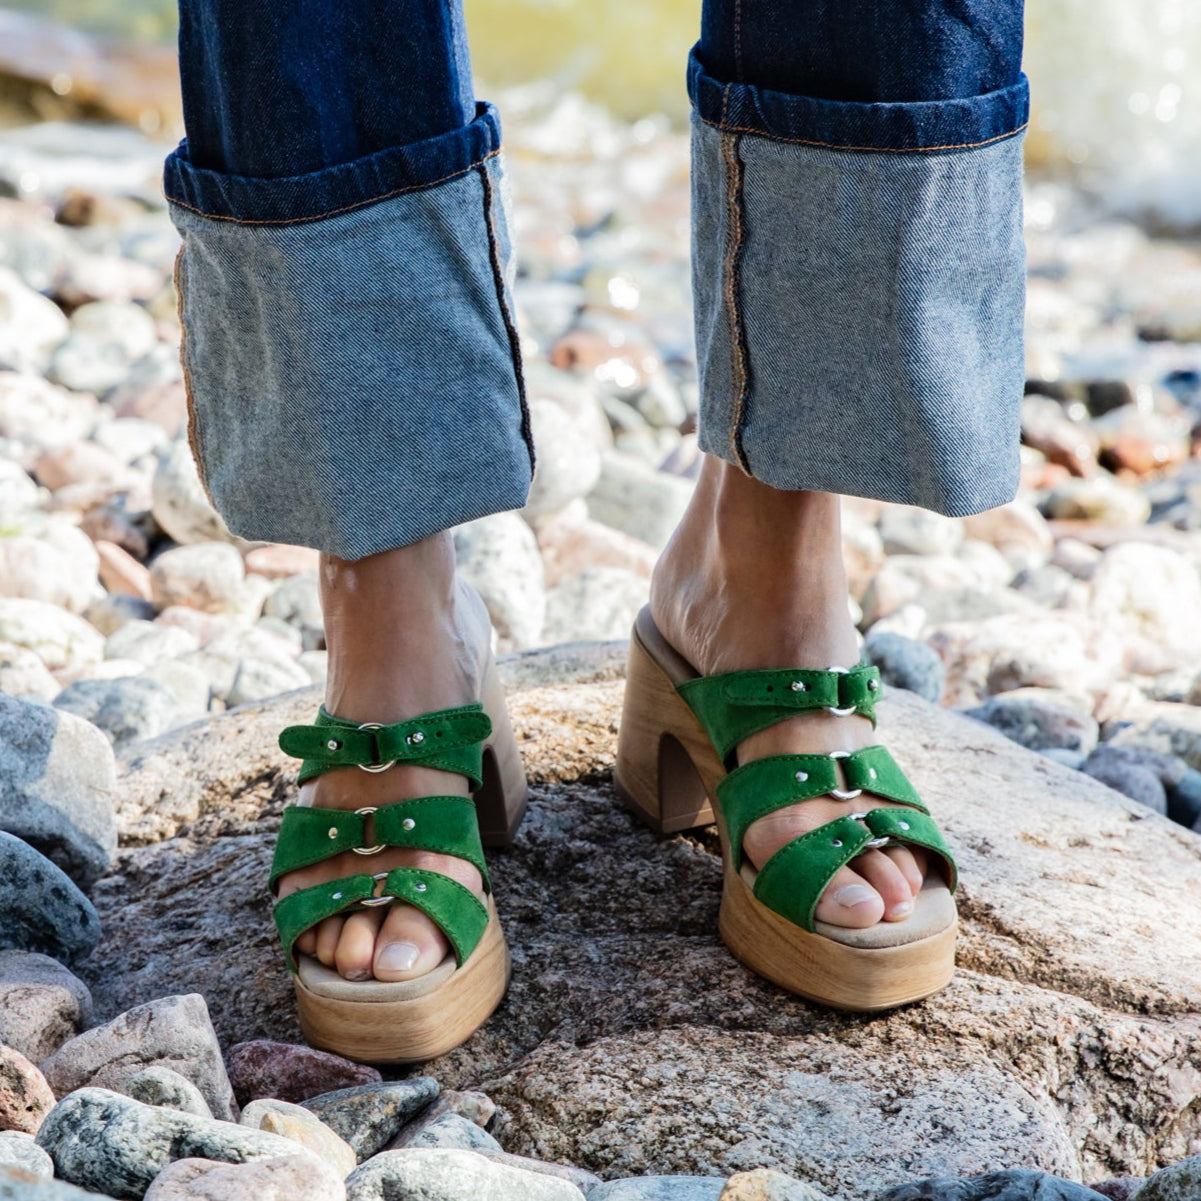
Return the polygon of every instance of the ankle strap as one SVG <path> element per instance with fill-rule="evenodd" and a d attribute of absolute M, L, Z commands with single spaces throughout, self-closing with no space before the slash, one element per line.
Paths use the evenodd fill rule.
<path fill-rule="evenodd" d="M 492 732 L 492 724 L 480 703 L 432 712 L 410 720 L 389 725 L 351 722 L 335 717 L 322 706 L 313 725 L 288 726 L 280 733 L 279 746 L 287 754 L 303 760 L 298 779 L 301 784 L 332 768 L 354 766 L 377 773 L 397 764 L 429 767 L 466 776 L 475 790 L 482 785 L 482 745 Z"/>
<path fill-rule="evenodd" d="M 677 690 L 703 725 L 723 762 L 737 745 L 749 736 L 800 713 L 824 709 L 841 716 L 856 714 L 868 718 L 875 727 L 874 705 L 882 690 L 878 667 L 861 664 L 853 668 L 744 671 L 693 679 L 678 686 Z"/>

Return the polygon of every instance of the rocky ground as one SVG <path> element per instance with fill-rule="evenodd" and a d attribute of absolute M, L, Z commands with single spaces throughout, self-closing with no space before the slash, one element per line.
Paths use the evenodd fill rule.
<path fill-rule="evenodd" d="M 127 130 L 45 124 L 0 134 L 0 944 L 0 1165 L 0 1197 L 110 1197 L 551 1198 L 628 1201 L 1090 1197 L 1161 1199 L 1201 1196 L 1201 1042 L 1201 457 L 1201 254 L 1103 218 L 1053 184 L 1029 190 L 1030 320 L 1022 496 L 1011 506 L 963 522 L 862 501 L 848 503 L 845 544 L 864 649 L 891 685 L 882 730 L 943 821 L 963 866 L 961 973 L 942 996 L 873 1020 L 821 1012 L 746 974 L 715 939 L 719 873 L 712 833 L 656 840 L 617 807 L 610 780 L 625 634 L 695 473 L 695 379 L 687 289 L 687 141 L 660 122 L 620 125 L 579 101 L 533 87 L 506 101 L 521 274 L 516 297 L 541 466 L 528 507 L 457 530 L 459 563 L 490 609 L 536 797 L 516 847 L 494 856 L 498 893 L 517 964 L 509 1000 L 470 1045 L 402 1082 L 302 1049 L 263 890 L 272 832 L 295 783 L 274 733 L 314 707 L 325 666 L 312 551 L 233 540 L 207 504 L 188 454 L 171 269 L 177 243 L 152 180 L 162 149 Z"/>

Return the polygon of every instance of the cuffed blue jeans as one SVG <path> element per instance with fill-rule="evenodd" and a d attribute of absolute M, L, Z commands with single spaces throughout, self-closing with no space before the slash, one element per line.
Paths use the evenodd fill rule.
<path fill-rule="evenodd" d="M 534 460 L 510 290 L 513 271 L 498 113 L 474 96 L 459 0 L 181 0 L 180 53 L 187 138 L 166 162 L 165 189 L 183 244 L 178 267 L 192 443 L 206 487 L 232 531 L 248 538 L 305 544 L 350 559 L 407 544 L 459 522 L 524 504 Z M 1007 502 L 1017 486 L 1025 259 L 1021 232 L 1021 139 L 1028 113 L 1020 0 L 704 0 L 701 36 L 687 66 L 693 113 L 693 277 L 703 448 L 774 487 L 856 494 L 963 515 Z"/>

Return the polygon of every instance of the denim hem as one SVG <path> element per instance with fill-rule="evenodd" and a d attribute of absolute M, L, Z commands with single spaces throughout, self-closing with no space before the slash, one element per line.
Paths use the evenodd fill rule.
<path fill-rule="evenodd" d="M 456 131 L 415 143 L 394 147 L 363 158 L 304 175 L 278 178 L 249 178 L 196 167 L 190 160 L 186 139 L 165 161 L 163 186 L 166 198 L 173 204 L 209 218 L 251 225 L 279 225 L 324 219 L 382 201 L 442 184 L 464 175 L 499 153 L 501 145 L 500 119 L 494 105 L 480 103 L 474 120 Z"/>
<path fill-rule="evenodd" d="M 1010 87 L 974 97 L 906 103 L 855 103 L 788 94 L 739 83 L 723 83 L 708 74 L 694 47 L 688 64 L 688 92 L 700 120 L 725 132 L 753 134 L 778 141 L 821 148 L 894 154 L 952 152 L 985 146 L 1023 132 L 1029 121 L 1029 85 L 1024 75 Z"/>

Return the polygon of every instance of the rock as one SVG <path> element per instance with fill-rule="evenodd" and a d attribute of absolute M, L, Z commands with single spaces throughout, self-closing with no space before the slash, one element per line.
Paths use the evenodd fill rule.
<path fill-rule="evenodd" d="M 264 603 L 264 613 L 285 621 L 300 632 L 305 651 L 324 648 L 324 626 L 316 572 L 290 578 L 278 584 Z"/>
<path fill-rule="evenodd" d="M 96 416 L 97 404 L 95 397 L 70 392 L 35 376 L 0 370 L 0 438 L 12 438 L 37 448 L 70 444 L 85 438 Z"/>
<path fill-rule="evenodd" d="M 177 716 L 179 720 L 188 720 L 204 715 L 209 709 L 212 696 L 212 690 L 208 677 L 197 667 L 179 660 L 164 660 L 147 667 L 142 674 L 142 678 L 160 685 L 171 695 L 177 705 Z"/>
<path fill-rule="evenodd" d="M 124 1197 L 141 1198 L 158 1174 L 175 1160 L 194 1158 L 236 1163 L 296 1155 L 297 1144 L 265 1132 L 142 1103 L 103 1088 L 81 1088 L 59 1102 L 38 1131 L 38 1143 L 51 1155 L 57 1176 L 78 1186 Z M 323 1165 L 308 1153 L 301 1153 L 310 1170 L 316 1172 Z"/>
<path fill-rule="evenodd" d="M 193 1082 L 170 1068 L 160 1065 L 155 1065 L 137 1073 L 124 1082 L 118 1090 L 130 1097 L 148 1105 L 168 1108 L 206 1118 L 214 1116 L 202 1093 Z"/>
<path fill-rule="evenodd" d="M 966 1178 L 937 1177 L 895 1187 L 880 1194 L 876 1201 L 1099 1201 L 1100 1195 L 1080 1184 L 1043 1172 L 1013 1169 Z"/>
<path fill-rule="evenodd" d="M 388 1150 L 407 1148 L 430 1148 L 502 1151 L 499 1143 L 477 1124 L 457 1113 L 444 1112 L 422 1116 L 403 1127 L 388 1145 Z"/>
<path fill-rule="evenodd" d="M 47 1180 L 23 1168 L 0 1164 L 0 1201 L 112 1201 L 112 1199 L 90 1191 L 86 1191 L 57 1180 Z"/>
<path fill-rule="evenodd" d="M 377 1153 L 409 1122 L 428 1107 L 438 1097 L 439 1085 L 435 1079 L 417 1076 L 403 1081 L 365 1084 L 328 1093 L 304 1101 L 302 1106 L 312 1112 L 350 1144 L 361 1162 Z"/>
<path fill-rule="evenodd" d="M 489 1160 L 471 1151 L 430 1149 L 407 1149 L 383 1152 L 358 1168 L 346 1181 L 347 1201 L 473 1201 L 487 1198 L 491 1201 L 580 1201 L 580 1190 L 572 1183 L 543 1174 L 537 1174 Z"/>
<path fill-rule="evenodd" d="M 245 1163 L 223 1164 L 197 1158 L 178 1159 L 159 1173 L 145 1195 L 145 1201 L 239 1201 L 252 1198 L 256 1201 L 345 1201 L 346 1193 L 342 1180 L 327 1164 L 314 1163 L 310 1155 L 294 1155 L 251 1160 Z"/>
<path fill-rule="evenodd" d="M 46 1116 L 55 1105 L 55 1098 L 42 1073 L 27 1058 L 11 1047 L 0 1046 L 0 1131 L 20 1131 L 31 1135 L 37 1133 Z"/>
<path fill-rule="evenodd" d="M 128 550 L 112 541 L 100 540 L 95 543 L 99 561 L 99 579 L 108 592 L 133 596 L 149 602 L 152 594 L 149 572 Z"/>
<path fill-rule="evenodd" d="M 550 1176 L 570 1182 L 586 1195 L 591 1188 L 598 1186 L 602 1183 L 601 1179 L 593 1173 L 568 1165 L 543 1161 L 525 1156 L 515 1155 L 506 1152 L 476 1149 L 475 1153 L 483 1156 L 490 1161 L 537 1174 Z"/>
<path fill-rule="evenodd" d="M 888 688 L 879 706 L 881 735 L 933 810 L 963 869 L 958 973 L 947 990 L 915 1006 L 865 1019 L 819 1008 L 759 980 L 733 960 L 716 935 L 721 869 L 711 832 L 659 839 L 624 812 L 609 784 L 623 687 L 616 679 L 513 693 L 508 702 L 532 784 L 532 806 L 513 846 L 492 859 L 498 900 L 516 963 L 508 999 L 465 1047 L 441 1058 L 433 1071 L 450 1088 L 481 1088 L 499 1104 L 491 1131 L 510 1151 L 615 1176 L 674 1173 L 718 1177 L 766 1166 L 811 1183 L 838 1201 L 862 1201 L 905 1178 L 982 1173 L 1021 1164 L 1077 1179 L 1149 1171 L 1184 1153 L 1178 1134 L 1193 1120 L 1201 1051 L 1195 964 L 1201 960 L 1201 866 L 1194 837 L 1088 777 L 1028 752 L 987 727 Z M 300 1038 L 264 891 L 276 822 L 295 770 L 271 744 L 282 725 L 312 717 L 315 691 L 214 717 L 127 754 L 120 817 L 133 842 L 95 893 L 110 935 L 85 966 L 101 1017 L 181 985 L 205 993 L 221 1038 Z M 1173 922 L 1165 923 L 1163 880 L 1173 881 Z"/>
<path fill-rule="evenodd" d="M 242 1113 L 240 1123 L 253 1129 L 261 1129 L 299 1143 L 336 1171 L 339 1181 L 354 1171 L 358 1161 L 354 1150 L 327 1125 L 311 1112 L 298 1105 L 275 1099 L 259 1099 L 251 1102 Z"/>
<path fill-rule="evenodd" d="M 1081 765 L 1081 771 L 1154 811 L 1161 814 L 1167 814 L 1167 800 L 1164 786 L 1155 773 L 1148 768 L 1112 755 L 1102 753 L 1094 757 L 1090 755 Z M 1104 752 L 1106 748 L 1102 746 L 1099 751 Z"/>
<path fill-rule="evenodd" d="M 8 267 L 0 266 L 0 368 L 41 376 L 47 366 L 55 347 L 68 335 L 68 320 L 55 304 L 29 287 Z"/>
<path fill-rule="evenodd" d="M 33 651 L 7 643 L 0 643 L 0 693 L 25 699 L 48 702 L 61 691 L 61 686 Z"/>
<path fill-rule="evenodd" d="M 601 475 L 595 487 L 587 497 L 590 514 L 596 520 L 661 550 L 679 522 L 692 495 L 693 485 L 677 476 L 659 472 L 616 451 L 603 455 Z"/>
<path fill-rule="evenodd" d="M 231 686 L 225 698 L 227 705 L 234 706 L 265 699 L 278 694 L 306 687 L 312 683 L 307 671 L 293 660 L 254 657 L 241 660 Z"/>
<path fill-rule="evenodd" d="M 161 426 L 152 421 L 137 417 L 117 417 L 98 426 L 92 434 L 94 442 L 110 451 L 126 464 L 146 464 L 151 469 L 156 465 L 158 456 L 166 450 L 169 442 Z"/>
<path fill-rule="evenodd" d="M 149 621 L 154 619 L 156 610 L 152 603 L 130 594 L 106 594 L 92 603 L 85 612 L 86 621 L 103 635 L 109 636 L 131 621 Z"/>
<path fill-rule="evenodd" d="M 1114 1178 L 1094 1183 L 1090 1186 L 1093 1190 L 1108 1198 L 1112 1201 L 1132 1201 L 1145 1182 L 1145 1178 L 1131 1176 Z"/>
<path fill-rule="evenodd" d="M 226 1065 L 236 1099 L 242 1106 L 258 1098 L 273 1098 L 294 1103 L 359 1085 L 382 1082 L 378 1070 L 368 1065 L 358 1064 L 333 1054 L 303 1045 L 282 1043 L 260 1039 L 234 1045 L 226 1055 Z"/>
<path fill-rule="evenodd" d="M 1136 1195 L 1139 1201 L 1194 1201 L 1201 1192 L 1201 1155 L 1194 1155 L 1169 1166 L 1151 1175 Z"/>
<path fill-rule="evenodd" d="M 1091 579 L 1103 556 L 1100 550 L 1076 538 L 1065 536 L 1057 540 L 1050 560 L 1051 564 L 1067 572 L 1076 579 L 1087 581 Z"/>
<path fill-rule="evenodd" d="M 43 953 L 68 963 L 87 955 L 97 943 L 100 935 L 99 919 L 90 901 L 59 868 L 23 841 L 0 831 L 0 912 L 5 915 L 0 927 L 0 950 L 13 949 Z"/>
<path fill-rule="evenodd" d="M 1052 552 L 1054 539 L 1045 519 L 1033 505 L 1021 500 L 1016 500 L 1005 505 L 961 519 L 965 537 L 983 541 L 997 548 L 1013 563 L 1026 568 L 1045 561 Z"/>
<path fill-rule="evenodd" d="M 769 1169 L 757 1169 L 731 1176 L 723 1188 L 718 1201 L 825 1201 L 824 1194 L 803 1182 Z"/>
<path fill-rule="evenodd" d="M 590 519 L 576 520 L 561 517 L 537 524 L 536 534 L 545 569 L 547 586 L 552 587 L 563 579 L 583 573 L 587 569 L 597 567 L 616 567 L 648 579 L 658 556 L 654 548 L 628 535 Z"/>
<path fill-rule="evenodd" d="M 144 677 L 123 676 L 112 679 L 79 679 L 63 690 L 53 701 L 56 708 L 85 719 L 105 733 L 116 748 L 159 734 L 179 724 L 181 716 L 175 698 L 163 685 Z"/>
<path fill-rule="evenodd" d="M 967 716 L 986 723 L 1001 731 L 1008 738 L 1031 750 L 1039 751 L 1055 748 L 1065 748 L 1086 755 L 1097 745 L 1099 732 L 1097 723 L 1089 711 L 1089 706 L 1066 694 L 1050 689 L 1028 687 L 992 696 L 977 708 L 965 710 Z"/>
<path fill-rule="evenodd" d="M 13 1048 L 35 1064 L 44 1060 L 75 1034 L 80 1026 L 91 1017 L 92 1001 L 88 988 L 65 967 L 49 956 L 20 950 L 0 950 L 0 1044 Z"/>
<path fill-rule="evenodd" d="M 152 483 L 153 513 L 155 521 L 175 542 L 185 545 L 218 541 L 232 541 L 232 536 L 210 502 L 200 479 L 187 439 L 178 438 L 160 459 Z"/>
<path fill-rule="evenodd" d="M 498 639 L 498 650 L 509 651 L 538 644 L 541 637 L 546 604 L 542 563 L 534 535 L 527 524 L 514 513 L 500 513 L 454 528 L 455 555 L 460 578 L 477 591 L 486 606 Z"/>
<path fill-rule="evenodd" d="M 646 578 L 620 568 L 603 566 L 589 568 L 579 575 L 563 579 L 546 594 L 546 615 L 541 638 L 549 644 L 578 640 L 618 640 L 628 636 L 636 614 L 649 600 L 649 584 Z"/>
<path fill-rule="evenodd" d="M 1192 768 L 1201 770 L 1201 708 L 1191 705 L 1166 702 L 1145 702 L 1138 719 L 1124 723 L 1107 740 L 1106 746 L 1126 747 L 1182 759 Z"/>
<path fill-rule="evenodd" d="M 719 1201 L 725 1181 L 721 1178 L 681 1175 L 657 1175 L 636 1177 L 609 1181 L 590 1189 L 587 1195 L 589 1201 Z"/>
<path fill-rule="evenodd" d="M 234 611 L 242 597 L 244 572 L 241 556 L 233 546 L 222 542 L 209 542 L 183 546 L 164 552 L 152 562 L 150 572 L 154 602 L 160 609 L 172 605 L 180 605 L 210 613 L 224 613 Z"/>
<path fill-rule="evenodd" d="M 286 579 L 296 575 L 316 572 L 319 565 L 320 553 L 311 547 L 296 546 L 281 544 L 263 544 L 248 550 L 244 557 L 245 570 L 249 574 L 261 575 L 271 579 Z"/>
<path fill-rule="evenodd" d="M 198 649 L 198 642 L 194 635 L 178 627 L 137 620 L 126 623 L 109 636 L 105 644 L 105 657 L 111 659 L 130 659 L 149 667 L 166 659 L 172 659 Z"/>
<path fill-rule="evenodd" d="M 33 1136 L 22 1131 L 4 1130 L 0 1132 L 0 1167 L 12 1167 L 19 1168 L 40 1179 L 51 1179 L 53 1175 L 53 1163 L 49 1156 L 37 1144 Z M 0 1197 L 4 1196 L 4 1180 L 0 1177 Z"/>
<path fill-rule="evenodd" d="M 1119 527 L 1134 527 L 1145 523 L 1150 513 L 1150 503 L 1140 491 L 1126 486 L 1106 475 L 1098 475 L 1088 479 L 1068 479 L 1057 485 L 1048 496 L 1043 507 L 1048 516 L 1059 519 L 1081 520 Z"/>
<path fill-rule="evenodd" d="M 1080 420 L 1073 420 L 1059 403 L 1046 396 L 1031 394 L 1023 398 L 1021 412 L 1022 443 L 1041 451 L 1049 462 L 1065 468 L 1075 476 L 1091 476 L 1097 469 L 1096 458 L 1100 439 L 1091 426 Z"/>
<path fill-rule="evenodd" d="M 115 760 L 105 738 L 94 726 L 74 715 L 0 695 L 0 829 L 20 838 L 51 860 L 85 889 L 110 867 L 118 840 L 112 803 L 116 785 Z"/>
<path fill-rule="evenodd" d="M 528 404 L 535 444 L 538 448 L 538 460 L 527 502 L 522 512 L 528 520 L 539 520 L 560 511 L 574 499 L 587 495 L 599 479 L 601 468 L 600 450 L 586 428 L 581 427 L 564 408 L 550 400 L 532 397 Z"/>
<path fill-rule="evenodd" d="M 608 682 L 625 678 L 629 644 L 628 636 L 617 640 L 598 642 L 570 642 L 501 656 L 497 661 L 498 672 L 506 690 L 512 692 L 562 685 Z"/>
<path fill-rule="evenodd" d="M 0 595 L 44 602 L 78 613 L 85 609 L 97 591 L 96 557 L 85 538 L 83 547 L 77 547 L 75 556 L 67 554 L 41 538 L 24 535 L 0 536 Z"/>
<path fill-rule="evenodd" d="M 311 683 L 318 684 L 324 684 L 328 675 L 328 651 L 322 650 L 318 651 L 305 651 L 298 656 L 296 662 L 307 674 Z"/>
<path fill-rule="evenodd" d="M 111 452 L 93 442 L 77 442 L 43 452 L 34 465 L 34 473 L 39 482 L 53 493 L 76 484 L 88 484 L 111 488 L 118 487 L 130 479 L 127 466 Z"/>
<path fill-rule="evenodd" d="M 16 598 L 0 598 L 0 641 L 27 648 L 37 654 L 47 668 L 52 671 L 71 669 L 100 661 L 104 640 L 98 631 L 82 619 L 46 602 Z"/>
<path fill-rule="evenodd" d="M 882 682 L 887 686 L 904 688 L 935 704 L 941 700 L 945 679 L 945 672 L 942 661 L 935 651 L 917 640 L 884 630 L 872 630 L 864 641 L 863 660 L 880 668 Z"/>
<path fill-rule="evenodd" d="M 233 1120 L 235 1101 L 203 996 L 193 994 L 161 998 L 135 1008 L 70 1040 L 40 1066 L 52 1088 L 59 1097 L 78 1089 L 118 1089 L 148 1067 L 168 1067 L 198 1087 L 215 1118 Z"/>
<path fill-rule="evenodd" d="M 482 1128 L 486 1128 L 495 1114 L 496 1106 L 486 1094 L 474 1091 L 444 1090 L 430 1112 L 445 1113 L 453 1113 L 461 1116 Z"/>
<path fill-rule="evenodd" d="M 925 509 L 910 506 L 888 505 L 881 512 L 878 527 L 886 554 L 940 555 L 953 553 L 964 540 L 964 528 L 960 519 L 943 516 Z"/>
<path fill-rule="evenodd" d="M 1195 617 L 1201 609 L 1201 578 L 1193 565 L 1181 555 L 1167 548 L 1134 542 L 1125 542 L 1114 546 L 1105 552 L 1091 579 L 1090 611 L 1099 621 L 1118 623 L 1183 655 L 1201 653 L 1201 631 Z"/>

